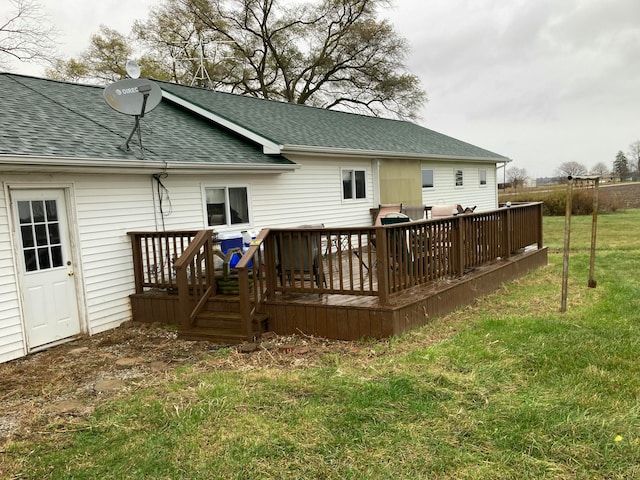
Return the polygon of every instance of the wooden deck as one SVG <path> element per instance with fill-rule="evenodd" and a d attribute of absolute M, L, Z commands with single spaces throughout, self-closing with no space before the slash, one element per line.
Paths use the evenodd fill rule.
<path fill-rule="evenodd" d="M 309 335 L 346 340 L 356 340 L 366 338 L 384 338 L 400 334 L 429 322 L 432 318 L 444 315 L 458 307 L 469 303 L 477 297 L 491 293 L 504 283 L 516 279 L 534 269 L 547 264 L 547 249 L 543 248 L 516 255 L 509 259 L 499 261 L 479 267 L 461 277 L 440 280 L 413 287 L 393 296 L 385 304 L 381 304 L 378 297 L 370 296 L 327 295 L 320 297 L 310 294 L 302 295 L 280 296 L 266 302 L 270 330 L 283 335 L 302 333 Z"/>
<path fill-rule="evenodd" d="M 284 335 L 297 333 L 339 339 L 383 338 L 403 333 L 497 288 L 501 285 L 547 263 L 547 249 L 542 246 L 541 204 L 532 204 L 517 208 L 441 220 L 416 222 L 379 228 L 305 228 L 264 230 L 238 264 L 237 295 L 216 293 L 216 275 L 220 275 L 213 262 L 211 232 L 177 232 L 135 233 L 133 245 L 137 287 L 131 301 L 134 320 L 146 322 L 179 323 L 181 336 L 188 338 L 201 338 L 222 343 L 241 343 L 267 330 Z M 165 258 L 171 258 L 173 271 L 160 266 Z"/>

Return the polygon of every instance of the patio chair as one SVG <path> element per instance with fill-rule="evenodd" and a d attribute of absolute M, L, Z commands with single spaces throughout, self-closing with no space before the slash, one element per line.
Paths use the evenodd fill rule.
<path fill-rule="evenodd" d="M 397 213 L 402 213 L 402 202 L 397 204 L 379 204 L 378 210 L 375 217 L 374 222 L 373 221 L 374 226 L 378 226 L 382 225 L 382 218 L 390 214 Z"/>
<path fill-rule="evenodd" d="M 297 279 L 303 287 L 305 281 L 314 282 L 317 287 L 321 287 L 320 277 L 322 276 L 322 284 L 326 284 L 324 277 L 320 270 L 321 256 L 317 235 L 312 232 L 284 232 L 276 236 L 277 271 L 282 285 L 288 282 L 291 287 Z M 297 228 L 323 228 L 325 225 L 304 225 Z"/>
<path fill-rule="evenodd" d="M 373 226 L 382 226 L 382 219 L 389 215 L 399 214 L 402 215 L 402 203 L 395 204 L 379 204 L 378 209 L 373 217 Z M 369 267 L 362 256 L 360 251 L 354 251 L 355 256 L 359 259 L 363 267 L 369 272 Z M 370 239 L 370 246 L 375 249 L 376 245 L 376 236 L 373 232 Z M 373 263 L 375 266 L 375 261 Z"/>
<path fill-rule="evenodd" d="M 411 254 L 409 250 L 409 239 L 403 230 L 398 229 L 393 231 L 393 234 L 390 239 L 390 244 L 388 245 L 390 257 L 390 266 L 393 271 L 401 271 L 403 265 L 406 272 L 411 272 L 412 268 L 412 261 Z M 406 223 L 411 221 L 410 217 L 402 213 L 389 213 L 381 219 L 381 225 L 390 225 L 402 223 Z"/>
<path fill-rule="evenodd" d="M 453 216 L 465 210 L 459 205 L 451 204 L 449 205 L 437 205 L 432 207 L 431 212 L 431 218 L 439 218 Z"/>
<path fill-rule="evenodd" d="M 414 221 L 421 220 L 425 219 L 426 205 L 416 205 L 414 206 L 406 206 L 402 208 L 402 213 L 403 213 L 410 217 L 410 219 Z"/>

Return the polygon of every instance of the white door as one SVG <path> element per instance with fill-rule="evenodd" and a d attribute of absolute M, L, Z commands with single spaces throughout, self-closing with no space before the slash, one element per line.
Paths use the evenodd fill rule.
<path fill-rule="evenodd" d="M 69 236 L 64 190 L 46 190 L 12 190 L 11 195 L 19 256 L 24 321 L 29 350 L 62 340 L 80 333 L 80 327 L 77 298 Z"/>

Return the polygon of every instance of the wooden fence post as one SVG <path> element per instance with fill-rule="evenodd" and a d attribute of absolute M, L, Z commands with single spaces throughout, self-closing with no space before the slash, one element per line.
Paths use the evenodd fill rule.
<path fill-rule="evenodd" d="M 570 231 L 572 208 L 572 188 L 573 184 L 572 177 L 568 176 L 568 182 L 566 203 L 565 220 L 564 247 L 563 262 L 562 292 L 561 305 L 561 311 L 562 313 L 566 312 L 567 294 L 569 262 L 570 238 Z"/>

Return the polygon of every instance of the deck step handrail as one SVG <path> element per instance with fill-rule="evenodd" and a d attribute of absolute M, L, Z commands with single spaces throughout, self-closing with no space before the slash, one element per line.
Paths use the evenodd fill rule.
<path fill-rule="evenodd" d="M 175 260 L 174 265 L 176 273 L 179 302 L 180 317 L 179 322 L 182 330 L 186 330 L 192 327 L 198 314 L 205 307 L 207 300 L 216 292 L 213 250 L 213 236 L 211 230 L 201 230 L 196 235 L 182 254 Z M 192 306 L 192 298 L 195 298 L 195 306 Z"/>
<path fill-rule="evenodd" d="M 245 251 L 235 267 L 238 273 L 238 289 L 240 304 L 241 333 L 248 341 L 252 334 L 252 324 L 260 312 L 268 293 L 267 278 L 265 274 L 266 270 L 260 267 L 266 265 L 265 254 L 263 247 L 265 238 L 269 237 L 269 229 L 263 229 L 259 233 L 251 242 L 246 251 Z"/>

